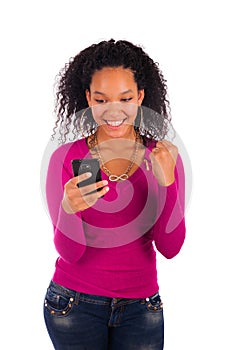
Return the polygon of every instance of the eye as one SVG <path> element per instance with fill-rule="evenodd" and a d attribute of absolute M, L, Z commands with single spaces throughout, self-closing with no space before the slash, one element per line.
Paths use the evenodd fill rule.
<path fill-rule="evenodd" d="M 95 99 L 96 102 L 102 104 L 102 103 L 106 103 L 108 101 L 101 99 Z"/>
<path fill-rule="evenodd" d="M 128 98 L 124 98 L 120 100 L 123 102 L 128 102 L 133 99 L 132 98 L 132 97 Z"/>

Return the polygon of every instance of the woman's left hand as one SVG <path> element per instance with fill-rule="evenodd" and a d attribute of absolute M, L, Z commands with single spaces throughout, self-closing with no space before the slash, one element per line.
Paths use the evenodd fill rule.
<path fill-rule="evenodd" d="M 177 158 L 178 154 L 178 148 L 170 142 L 165 140 L 161 141 L 158 141 L 155 148 L 153 148 L 150 157 L 152 164 L 152 170 L 154 175 L 158 181 L 159 185 L 164 186 L 168 186 L 174 182 L 175 180 L 175 176 L 174 172 Z"/>

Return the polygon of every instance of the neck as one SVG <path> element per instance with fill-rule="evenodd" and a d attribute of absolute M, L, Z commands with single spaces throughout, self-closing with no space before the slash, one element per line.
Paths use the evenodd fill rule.
<path fill-rule="evenodd" d="M 109 177 L 109 181 L 119 181 L 119 180 L 123 181 L 128 179 L 130 173 L 135 164 L 134 164 L 137 159 L 139 147 L 139 143 L 136 138 L 137 134 L 134 140 L 127 139 L 123 139 L 121 143 L 119 139 L 113 139 L 101 143 L 100 147 L 96 134 L 95 136 L 96 150 L 97 156 L 101 163 L 102 168 Z M 117 140 L 117 145 L 115 144 Z M 133 148 L 133 153 L 131 152 Z"/>
<path fill-rule="evenodd" d="M 101 152 L 111 152 L 111 154 L 115 154 L 117 156 L 124 156 L 125 153 L 130 152 L 135 149 L 135 142 L 139 141 L 138 139 L 137 141 L 137 136 L 135 132 L 130 138 L 122 137 L 107 139 L 103 139 L 99 138 L 99 134 L 97 132 L 95 140 Z"/>

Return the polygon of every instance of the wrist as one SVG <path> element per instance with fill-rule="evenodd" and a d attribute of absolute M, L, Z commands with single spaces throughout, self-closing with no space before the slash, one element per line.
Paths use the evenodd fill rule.
<path fill-rule="evenodd" d="M 61 205 L 64 211 L 68 214 L 73 214 L 75 213 L 71 208 L 65 199 L 63 199 Z"/>
<path fill-rule="evenodd" d="M 175 177 L 173 176 L 170 178 L 168 178 L 160 180 L 158 178 L 158 184 L 163 187 L 167 187 L 171 185 L 175 182 Z"/>

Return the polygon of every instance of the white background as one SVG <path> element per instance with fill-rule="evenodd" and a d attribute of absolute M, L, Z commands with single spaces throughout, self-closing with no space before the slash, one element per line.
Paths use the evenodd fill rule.
<path fill-rule="evenodd" d="M 193 176 L 192 196 L 187 208 L 187 238 L 180 254 L 170 261 L 160 256 L 158 260 L 160 290 L 165 306 L 165 350 L 232 349 L 232 258 L 231 238 L 232 234 L 232 139 L 232 50 L 232 17 L 229 1 L 132 1 L 32 1 L 6 1 L 0 8 L 1 58 L 0 70 L 1 92 L 1 173 L 1 244 L 0 248 L 1 284 L 1 342 L 5 349 L 53 349 L 43 322 L 42 307 L 44 294 L 53 272 L 56 255 L 52 240 L 52 228 L 41 198 L 40 189 L 40 172 L 42 156 L 50 136 L 54 121 L 53 108 L 53 87 L 55 76 L 68 60 L 85 47 L 102 39 L 126 39 L 143 46 L 152 58 L 159 63 L 168 83 L 174 125 L 185 145 L 191 161 Z"/>

